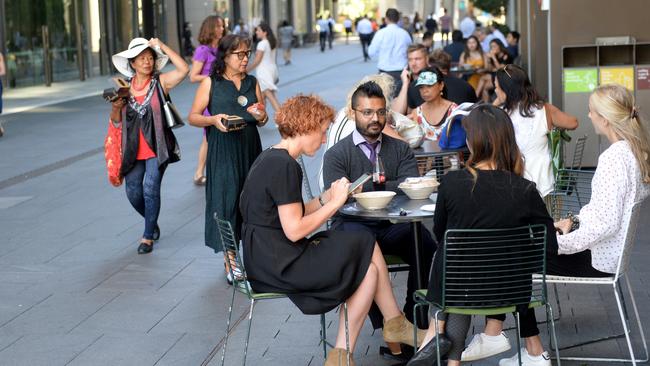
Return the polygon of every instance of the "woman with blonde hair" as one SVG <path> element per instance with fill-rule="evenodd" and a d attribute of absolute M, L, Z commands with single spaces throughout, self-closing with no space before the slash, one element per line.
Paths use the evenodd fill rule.
<path fill-rule="evenodd" d="M 212 66 L 217 57 L 217 47 L 221 38 L 226 34 L 225 22 L 220 16 L 212 15 L 205 18 L 201 26 L 198 39 L 200 46 L 195 50 L 190 75 L 190 81 L 193 83 L 198 83 L 209 77 Z M 207 179 L 204 174 L 208 147 L 204 129 L 202 141 L 199 151 L 197 166 L 193 179 L 195 185 L 205 185 Z M 202 115 L 209 116 L 210 114 L 207 108 Z"/>

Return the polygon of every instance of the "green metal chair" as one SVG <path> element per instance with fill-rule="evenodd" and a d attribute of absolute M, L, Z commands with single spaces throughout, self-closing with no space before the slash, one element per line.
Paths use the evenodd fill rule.
<path fill-rule="evenodd" d="M 558 359 L 557 342 L 551 305 L 547 302 L 547 292 L 545 280 L 546 264 L 546 228 L 543 224 L 507 229 L 476 229 L 448 230 L 445 234 L 442 250 L 444 269 L 442 274 L 442 298 L 437 302 L 427 301 L 427 290 L 421 289 L 414 294 L 416 305 L 414 309 L 414 320 L 417 316 L 419 306 L 432 305 L 438 308 L 434 315 L 436 331 L 438 333 L 438 317 L 441 312 L 466 315 L 491 315 L 515 313 L 519 362 L 521 366 L 519 310 L 527 307 L 533 311 L 536 307 L 545 306 L 547 319 L 551 324 L 550 330 Z M 540 274 L 542 281 L 533 283 L 533 274 Z M 439 343 L 437 343 L 438 365 L 441 365 Z M 413 332 L 417 339 L 417 328 Z"/>
<path fill-rule="evenodd" d="M 228 269 L 233 279 L 233 288 L 227 323 L 226 332 L 222 353 L 221 364 L 223 366 L 225 363 L 226 350 L 230 333 L 232 330 L 230 327 L 234 302 L 235 293 L 239 292 L 247 296 L 250 302 L 250 307 L 248 315 L 248 324 L 244 348 L 243 366 L 245 366 L 251 330 L 254 307 L 257 301 L 287 298 L 287 294 L 275 293 L 258 293 L 253 290 L 247 280 L 247 276 L 235 235 L 230 222 L 221 219 L 215 214 L 215 219 L 227 259 L 229 263 Z M 346 348 L 348 351 L 347 365 L 350 366 L 350 351 L 347 304 L 343 303 L 345 325 L 346 341 Z M 321 341 L 323 345 L 325 357 L 327 357 L 327 345 L 334 346 L 326 341 L 325 318 L 325 314 L 321 314 Z"/>

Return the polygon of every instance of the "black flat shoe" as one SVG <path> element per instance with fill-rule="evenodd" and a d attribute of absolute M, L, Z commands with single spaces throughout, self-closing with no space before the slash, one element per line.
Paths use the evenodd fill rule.
<path fill-rule="evenodd" d="M 160 229 L 158 225 L 156 225 L 156 227 L 154 229 L 152 239 L 155 241 L 159 240 L 160 236 Z"/>
<path fill-rule="evenodd" d="M 141 242 L 137 250 L 138 254 L 147 254 L 153 251 L 153 243 L 151 244 L 147 244 L 143 242 Z"/>
<path fill-rule="evenodd" d="M 452 345 L 450 340 L 442 334 L 435 337 L 420 350 L 415 354 L 407 364 L 407 366 L 428 366 L 437 364 L 437 358 L 436 337 L 440 337 L 440 350 L 441 358 L 448 353 Z"/>

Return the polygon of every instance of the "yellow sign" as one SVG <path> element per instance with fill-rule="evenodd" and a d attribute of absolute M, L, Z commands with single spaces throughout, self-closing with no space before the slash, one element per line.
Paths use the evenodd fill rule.
<path fill-rule="evenodd" d="M 615 83 L 619 84 L 627 88 L 632 91 L 634 91 L 634 71 L 633 67 L 604 68 L 600 68 L 600 84 Z"/>

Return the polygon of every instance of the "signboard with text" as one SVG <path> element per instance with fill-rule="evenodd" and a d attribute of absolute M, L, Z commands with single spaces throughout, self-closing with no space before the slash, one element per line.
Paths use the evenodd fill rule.
<path fill-rule="evenodd" d="M 594 90 L 598 83 L 598 73 L 596 68 L 585 68 L 583 69 L 565 69 L 563 80 L 565 93 L 589 93 Z"/>
<path fill-rule="evenodd" d="M 637 88 L 640 90 L 650 90 L 650 67 L 638 67 L 637 70 L 636 80 L 637 82 Z"/>
<path fill-rule="evenodd" d="M 634 67 L 614 67 L 610 68 L 600 68 L 600 84 L 616 83 L 622 85 L 628 89 L 634 91 Z"/>

